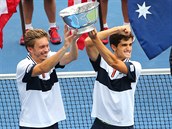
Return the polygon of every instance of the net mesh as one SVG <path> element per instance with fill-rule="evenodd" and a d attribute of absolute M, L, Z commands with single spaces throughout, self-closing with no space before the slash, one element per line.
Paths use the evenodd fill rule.
<path fill-rule="evenodd" d="M 166 74 L 159 73 L 152 74 L 149 72 L 146 74 L 141 74 L 137 87 L 135 97 L 135 129 L 172 129 L 172 81 L 170 73 Z M 61 85 L 61 90 L 64 104 L 67 118 L 65 121 L 59 122 L 59 129 L 89 129 L 91 126 L 94 120 L 90 115 L 91 114 L 92 100 L 92 94 L 93 86 L 95 79 L 95 73 L 94 76 L 88 74 L 88 76 L 83 73 L 74 77 L 71 73 L 64 74 L 59 76 L 59 81 Z M 19 129 L 19 120 L 20 104 L 19 99 L 15 77 L 15 75 L 6 77 L 0 75 L 0 129 Z M 63 75 L 69 75 L 66 77 Z"/>

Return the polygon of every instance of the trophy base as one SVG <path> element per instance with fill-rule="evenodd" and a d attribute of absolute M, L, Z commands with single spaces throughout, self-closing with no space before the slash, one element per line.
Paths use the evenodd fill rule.
<path fill-rule="evenodd" d="M 94 31 L 94 25 L 92 25 L 82 28 L 78 29 L 78 30 L 77 34 L 81 34 L 92 31 L 93 29 Z"/>

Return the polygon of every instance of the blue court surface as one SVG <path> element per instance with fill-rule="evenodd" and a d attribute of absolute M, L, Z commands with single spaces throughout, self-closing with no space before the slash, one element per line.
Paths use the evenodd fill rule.
<path fill-rule="evenodd" d="M 3 43 L 3 47 L 0 51 L 0 74 L 2 74 L 15 73 L 17 64 L 20 60 L 26 57 L 27 53 L 27 52 L 24 46 L 20 46 L 19 44 L 19 40 L 22 34 L 21 22 L 20 17 L 19 8 L 17 9 L 18 11 L 11 18 L 3 30 L 3 38 L 4 42 Z M 140 62 L 141 62 L 143 69 L 162 68 L 169 68 L 169 57 L 170 49 L 168 49 L 162 53 L 162 54 L 155 58 L 151 60 L 148 59 L 145 53 L 144 53 L 137 40 L 136 39 L 133 47 L 132 60 L 136 60 Z M 109 0 L 108 18 L 107 19 L 109 27 L 117 26 L 123 24 L 123 19 L 121 9 L 121 5 L 120 0 Z M 41 28 L 47 30 L 49 26 L 47 17 L 46 16 L 43 6 L 43 0 L 35 0 L 34 3 L 34 8 L 35 6 L 32 23 L 35 29 L 36 28 Z M 66 68 L 61 71 L 67 72 L 72 71 L 91 71 L 93 70 L 91 66 L 86 53 L 85 50 L 81 51 L 79 49 L 79 55 L 78 59 L 65 67 Z M 63 28 L 64 24 L 60 16 L 59 15 L 60 10 L 61 10 L 67 7 L 67 0 L 57 0 L 56 2 L 57 8 L 57 14 L 56 21 L 57 19 L 57 24 L 60 28 L 59 32 L 62 37 L 63 37 Z M 60 48 L 62 47 L 63 43 L 59 45 L 52 45 L 50 42 L 50 46 L 52 51 L 56 51 Z M 97 29 L 98 31 L 99 29 L 99 20 L 95 25 Z M 109 45 L 106 46 L 109 47 Z"/>

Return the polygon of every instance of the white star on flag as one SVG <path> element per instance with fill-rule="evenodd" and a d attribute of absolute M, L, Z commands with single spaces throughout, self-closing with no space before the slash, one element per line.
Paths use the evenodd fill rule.
<path fill-rule="evenodd" d="M 142 6 L 138 4 L 137 4 L 139 9 L 135 11 L 139 13 L 138 19 L 139 18 L 142 16 L 146 19 L 146 15 L 149 14 L 153 14 L 147 10 L 152 6 L 147 6 L 146 8 L 145 1 Z"/>

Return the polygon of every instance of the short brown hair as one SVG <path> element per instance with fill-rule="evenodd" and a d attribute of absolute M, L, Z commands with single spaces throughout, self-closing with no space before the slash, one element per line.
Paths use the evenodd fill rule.
<path fill-rule="evenodd" d="M 49 40 L 49 37 L 46 31 L 42 29 L 35 29 L 31 30 L 27 30 L 24 36 L 25 47 L 27 48 L 28 47 L 34 47 L 35 40 L 38 39 L 45 37 Z"/>

